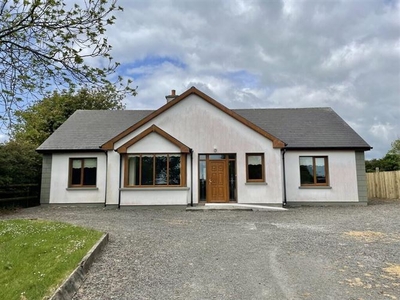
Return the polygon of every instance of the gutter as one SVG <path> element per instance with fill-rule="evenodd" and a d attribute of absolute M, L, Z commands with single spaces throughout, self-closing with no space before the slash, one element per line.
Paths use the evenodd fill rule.
<path fill-rule="evenodd" d="M 283 148 L 282 150 L 282 154 L 283 172 L 283 200 L 282 207 L 286 207 L 287 205 L 287 201 L 286 184 L 286 180 L 285 163 L 285 158 L 286 148 Z"/>
<path fill-rule="evenodd" d="M 191 158 L 191 199 L 190 206 L 193 207 L 193 149 L 188 149 L 190 150 Z"/>

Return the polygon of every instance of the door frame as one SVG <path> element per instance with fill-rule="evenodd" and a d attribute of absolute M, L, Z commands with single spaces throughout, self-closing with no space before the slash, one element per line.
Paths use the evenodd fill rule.
<path fill-rule="evenodd" d="M 198 203 L 225 203 L 232 202 L 237 203 L 237 153 L 198 153 L 198 164 L 197 162 L 198 169 L 198 180 L 197 178 L 198 186 Z M 209 200 L 209 189 L 210 191 L 209 184 L 209 161 L 225 161 L 226 183 L 226 198 L 227 196 L 226 202 L 217 202 Z M 205 198 L 201 199 L 201 185 L 200 181 L 201 181 L 200 177 L 201 172 L 200 165 L 200 161 L 205 162 L 206 170 L 205 175 L 205 179 L 206 189 Z M 233 200 L 230 196 L 231 188 L 231 183 L 229 175 L 230 175 L 229 171 L 229 162 L 234 161 L 234 172 L 235 172 L 234 176 L 233 195 Z M 210 159 L 210 155 L 224 155 L 226 158 L 216 159 Z M 201 156 L 205 156 L 205 158 L 200 158 Z M 232 154 L 234 157 L 232 158 Z"/>

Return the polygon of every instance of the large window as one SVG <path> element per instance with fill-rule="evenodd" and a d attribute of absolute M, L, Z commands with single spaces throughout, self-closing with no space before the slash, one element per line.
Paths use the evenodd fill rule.
<path fill-rule="evenodd" d="M 247 178 L 247 182 L 261 182 L 265 181 L 264 174 L 264 154 L 246 154 L 246 164 Z"/>
<path fill-rule="evenodd" d="M 315 185 L 319 185 L 326 186 L 329 184 L 328 179 L 328 157 L 324 156 L 319 157 L 315 156 L 300 156 L 300 178 L 302 186 Z"/>
<path fill-rule="evenodd" d="M 125 186 L 179 186 L 183 185 L 182 174 L 182 165 L 184 161 L 182 154 L 133 154 L 126 156 Z"/>
<path fill-rule="evenodd" d="M 70 160 L 69 187 L 92 187 L 96 186 L 97 166 L 97 158 L 71 158 Z"/>

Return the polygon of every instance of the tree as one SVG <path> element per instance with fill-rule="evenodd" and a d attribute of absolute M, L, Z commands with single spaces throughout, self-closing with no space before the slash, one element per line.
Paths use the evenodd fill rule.
<path fill-rule="evenodd" d="M 4 186 L 16 184 L 39 183 L 41 175 L 41 155 L 37 153 L 32 145 L 28 143 L 12 141 L 6 143 L 0 144 L 0 186 Z"/>
<path fill-rule="evenodd" d="M 104 86 L 114 86 L 119 93 L 123 94 L 130 93 L 135 94 L 135 89 L 129 87 L 130 81 L 124 86 L 120 77 L 114 82 L 110 82 L 107 78 L 118 68 L 118 63 L 114 62 L 110 54 L 111 47 L 105 37 L 106 27 L 114 23 L 115 19 L 113 12 L 123 10 L 116 4 L 116 0 L 91 0 L 79 1 L 79 4 L 64 0 L 2 0 L 0 6 L 0 126 L 6 124 L 9 130 L 15 109 L 20 109 L 22 104 L 30 101 L 36 96 L 43 96 L 48 89 L 85 87 L 90 88 Z M 106 59 L 106 63 L 100 62 L 93 63 L 94 58 Z M 93 65 L 104 65 L 97 68 Z"/>
<path fill-rule="evenodd" d="M 374 172 L 378 167 L 380 171 L 391 171 L 400 170 L 400 139 L 397 139 L 391 144 L 391 148 L 383 158 L 379 159 L 373 159 L 369 161 L 366 161 L 366 171 L 369 172 Z"/>
<path fill-rule="evenodd" d="M 84 88 L 75 93 L 73 90 L 58 92 L 56 91 L 32 105 L 25 110 L 16 111 L 16 115 L 17 119 L 12 134 L 14 140 L 20 142 L 30 143 L 36 148 L 42 143 L 62 124 L 78 109 L 95 110 L 111 110 L 124 109 L 122 102 L 122 97 L 114 88 L 110 87 L 101 89 L 91 90 Z"/>

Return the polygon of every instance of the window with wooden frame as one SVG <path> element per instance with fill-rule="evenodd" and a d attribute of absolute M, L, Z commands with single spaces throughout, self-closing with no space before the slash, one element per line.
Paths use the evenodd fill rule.
<path fill-rule="evenodd" d="M 69 184 L 69 187 L 95 187 L 97 178 L 97 158 L 70 158 Z"/>
<path fill-rule="evenodd" d="M 301 186 L 329 186 L 328 163 L 328 156 L 300 156 L 299 160 L 300 164 L 300 178 Z"/>
<path fill-rule="evenodd" d="M 185 170 L 186 154 L 127 154 L 125 157 L 125 187 L 152 187 L 185 186 Z"/>
<path fill-rule="evenodd" d="M 264 154 L 255 154 L 251 153 L 253 154 L 246 154 L 246 169 L 247 177 L 246 175 L 247 182 L 264 182 L 265 180 L 265 175 L 264 158 Z"/>

